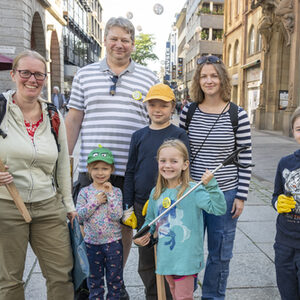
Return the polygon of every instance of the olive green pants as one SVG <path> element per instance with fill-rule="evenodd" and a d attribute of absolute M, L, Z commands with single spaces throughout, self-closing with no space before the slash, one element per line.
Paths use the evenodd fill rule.
<path fill-rule="evenodd" d="M 22 279 L 24 270 L 28 241 L 38 259 L 43 275 L 46 280 L 48 300 L 56 300 L 60 299 L 69 300 L 74 300 L 73 285 L 71 275 L 73 265 L 73 261 L 70 243 L 69 233 L 66 220 L 66 210 L 61 200 L 55 197 L 43 201 L 27 204 L 26 205 L 32 218 L 32 222 L 28 224 L 23 220 L 13 201 L 0 199 L 0 300 L 24 300 L 24 283 Z"/>

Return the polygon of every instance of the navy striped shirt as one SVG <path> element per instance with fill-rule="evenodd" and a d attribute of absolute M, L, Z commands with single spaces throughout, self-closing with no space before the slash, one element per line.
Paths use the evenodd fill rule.
<path fill-rule="evenodd" d="M 199 108 L 196 109 L 188 128 L 191 154 L 191 175 L 194 180 L 200 181 L 202 176 L 206 169 L 213 170 L 236 149 L 244 145 L 251 146 L 251 133 L 249 120 L 247 114 L 243 108 L 238 107 L 238 128 L 235 136 L 233 130 L 230 116 L 228 111 L 222 114 L 214 126 L 203 145 L 202 144 L 209 131 L 217 119 L 220 114 L 215 114 L 202 112 Z M 243 200 L 247 199 L 251 175 L 251 168 L 238 168 L 234 165 L 228 165 L 218 170 L 215 174 L 215 176 L 222 191 L 227 191 L 233 189 L 238 188 L 236 198 Z M 239 156 L 239 162 L 245 164 L 251 163 L 252 158 L 251 147 L 245 151 L 241 152 Z M 186 129 L 185 124 L 188 106 L 185 106 L 180 117 L 180 127 Z"/>

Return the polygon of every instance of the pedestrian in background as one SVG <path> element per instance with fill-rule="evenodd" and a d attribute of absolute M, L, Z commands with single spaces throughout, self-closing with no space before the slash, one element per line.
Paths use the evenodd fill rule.
<path fill-rule="evenodd" d="M 243 108 L 236 106 L 235 114 L 230 114 L 233 103 L 230 103 L 231 87 L 229 75 L 223 62 L 217 56 L 205 56 L 198 59 L 197 66 L 192 80 L 191 91 L 191 99 L 197 104 L 188 127 L 186 123 L 189 106 L 184 107 L 180 119 L 180 126 L 188 131 L 191 155 L 191 177 L 199 182 L 206 169 L 213 170 L 236 149 L 243 145 L 251 147 L 251 135 L 250 126 L 247 114 Z M 237 221 L 244 208 L 244 202 L 247 198 L 251 174 L 251 168 L 238 168 L 234 165 L 228 165 L 217 172 L 215 176 L 221 189 L 224 193 L 227 204 L 227 213 L 222 216 L 217 216 L 204 212 L 204 224 L 208 237 L 208 254 L 202 288 L 202 299 L 225 299 L 227 280 L 229 273 L 229 264 L 232 257 L 232 252 L 235 236 Z M 251 148 L 239 154 L 239 163 L 249 164 L 251 160 Z M 232 119 L 235 120 L 234 129 Z"/>
<path fill-rule="evenodd" d="M 89 299 L 97 299 L 104 300 L 104 278 L 105 276 L 108 291 L 105 299 L 115 300 L 119 300 L 120 296 L 121 288 L 123 284 L 123 251 L 120 219 L 123 213 L 122 204 L 122 193 L 120 189 L 112 186 L 109 180 L 111 175 L 114 170 L 114 159 L 110 150 L 102 147 L 93 150 L 88 156 L 87 163 L 88 172 L 92 182 L 90 185 L 81 189 L 78 196 L 76 207 L 79 217 L 79 221 L 84 227 L 84 240 L 86 244 L 87 254 L 90 266 L 90 275 L 88 279 L 88 286 L 90 294 Z"/>
<path fill-rule="evenodd" d="M 178 204 L 162 217 L 158 220 L 157 224 L 152 226 L 150 232 L 145 235 L 133 241 L 140 246 L 145 246 L 149 244 L 151 235 L 156 231 L 158 236 L 157 253 L 157 264 L 156 273 L 164 276 L 168 282 L 174 300 L 184 299 L 189 300 L 193 300 L 194 285 L 194 281 L 204 264 L 203 235 L 203 217 L 202 212 L 205 211 L 211 214 L 220 215 L 226 213 L 226 204 L 224 196 L 211 172 L 207 170 L 202 176 L 203 185 L 198 187 L 188 195 Z M 190 179 L 189 162 L 189 155 L 186 146 L 179 140 L 174 139 L 164 142 L 158 150 L 157 154 L 158 168 L 159 172 L 156 186 L 151 193 L 145 222 L 143 226 L 146 226 L 167 209 L 178 199 L 197 184 Z"/>
<path fill-rule="evenodd" d="M 161 83 L 151 87 L 144 100 L 147 106 L 148 113 L 151 120 L 151 124 L 133 133 L 131 141 L 127 166 L 125 174 L 124 193 L 124 199 L 123 203 L 124 213 L 123 220 L 124 224 L 131 226 L 135 221 L 137 216 L 137 226 L 139 230 L 146 219 L 142 213 L 145 204 L 149 198 L 151 190 L 155 186 L 158 170 L 156 157 L 158 149 L 164 141 L 173 138 L 181 139 L 185 144 L 188 149 L 189 147 L 188 136 L 184 130 L 173 125 L 170 120 L 175 107 L 175 96 L 171 88 L 167 85 Z M 139 258 L 138 271 L 145 287 L 145 295 L 147 300 L 157 300 L 157 294 L 154 249 L 144 247 L 139 249 Z M 168 286 L 166 285 L 167 299 L 172 299 Z"/>
<path fill-rule="evenodd" d="M 74 300 L 74 289 L 71 274 L 73 266 L 73 260 L 67 223 L 67 215 L 71 221 L 77 215 L 71 195 L 71 184 L 69 159 L 64 122 L 62 116 L 58 114 L 60 122 L 58 136 L 59 149 L 52 131 L 46 101 L 39 97 L 47 77 L 46 60 L 37 52 L 28 50 L 19 54 L 13 61 L 11 76 L 16 85 L 16 89 L 4 93 L 7 102 L 5 115 L 0 128 L 8 135 L 4 138 L 0 136 L 0 157 L 6 165 L 7 171 L 0 173 L 0 300 L 24 300 L 24 287 L 23 276 L 28 242 L 38 259 L 42 273 L 46 280 L 48 299 L 57 299 Z M 14 182 L 32 218 L 31 223 L 26 223 L 19 212 L 5 186 L 5 185 Z"/>
<path fill-rule="evenodd" d="M 60 90 L 58 86 L 54 86 L 53 88 L 53 92 L 51 98 L 51 100 L 52 102 L 61 113 L 64 117 L 65 113 L 66 105 L 66 101 L 64 96 L 61 92 L 60 94 Z"/>
<path fill-rule="evenodd" d="M 300 173 L 300 150 L 296 150 L 293 154 L 283 157 L 279 162 L 277 169 L 275 180 L 272 204 L 279 214 L 276 223 L 276 234 L 274 247 L 275 253 L 275 263 L 277 284 L 282 300 L 296 300 L 300 299 L 300 275 L 299 271 L 300 267 L 300 189 L 299 181 Z M 300 144 L 300 108 L 297 108 L 293 114 L 291 120 L 291 125 L 294 137 L 297 143 Z"/>
<path fill-rule="evenodd" d="M 133 132 L 148 125 L 149 123 L 145 106 L 142 102 L 151 86 L 159 82 L 154 73 L 145 67 L 134 62 L 130 56 L 134 49 L 135 29 L 132 23 L 126 17 L 110 18 L 106 24 L 104 35 L 104 44 L 106 48 L 106 57 L 99 62 L 84 67 L 77 72 L 73 81 L 69 106 L 69 111 L 66 118 L 66 122 L 69 150 L 70 154 L 72 154 L 81 129 L 81 147 L 79 165 L 78 189 L 91 183 L 87 173 L 86 162 L 88 153 L 99 144 L 111 150 L 115 160 L 115 170 L 111 177 L 111 183 L 122 190 L 131 137 Z M 122 226 L 122 237 L 124 256 L 124 267 L 128 257 L 132 241 L 132 229 L 127 226 Z M 129 299 L 124 286 L 120 299 Z"/>

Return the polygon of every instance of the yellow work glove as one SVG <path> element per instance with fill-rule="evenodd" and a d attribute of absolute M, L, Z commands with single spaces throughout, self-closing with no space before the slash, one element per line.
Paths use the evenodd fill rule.
<path fill-rule="evenodd" d="M 296 202 L 293 197 L 294 196 L 287 196 L 283 194 L 282 194 L 278 196 L 277 201 L 277 209 L 278 213 L 287 213 L 291 212 L 292 209 L 295 208 Z"/>
<path fill-rule="evenodd" d="M 132 228 L 133 229 L 137 228 L 137 219 L 133 210 L 133 207 L 130 207 L 130 208 L 124 211 L 123 214 L 122 220 L 123 224 L 124 224 Z"/>
<path fill-rule="evenodd" d="M 149 202 L 149 200 L 147 200 L 143 207 L 142 212 L 142 216 L 146 216 L 147 211 Z"/>

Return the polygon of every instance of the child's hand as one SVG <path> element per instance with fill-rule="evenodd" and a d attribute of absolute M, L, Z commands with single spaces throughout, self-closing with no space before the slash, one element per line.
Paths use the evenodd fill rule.
<path fill-rule="evenodd" d="M 204 174 L 203 174 L 201 179 L 204 185 L 207 185 L 212 178 L 214 177 L 212 173 L 212 172 L 207 169 L 206 170 Z"/>
<path fill-rule="evenodd" d="M 107 193 L 111 193 L 113 191 L 113 187 L 111 183 L 109 182 L 105 182 L 103 185 L 104 192 Z"/>
<path fill-rule="evenodd" d="M 150 237 L 151 235 L 149 231 L 148 233 L 147 233 L 141 237 L 134 239 L 133 241 L 136 245 L 141 246 L 146 246 L 150 241 Z"/>
<path fill-rule="evenodd" d="M 98 205 L 103 204 L 107 202 L 107 198 L 106 193 L 101 191 L 102 192 L 100 192 L 96 195 L 97 203 L 100 204 Z"/>

